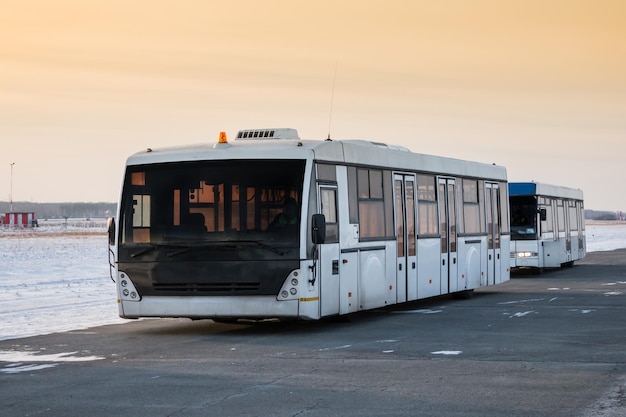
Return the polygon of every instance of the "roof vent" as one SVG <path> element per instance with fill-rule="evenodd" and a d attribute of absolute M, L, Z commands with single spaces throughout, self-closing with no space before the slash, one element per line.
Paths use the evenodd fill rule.
<path fill-rule="evenodd" d="M 276 129 L 256 129 L 240 130 L 237 135 L 236 139 L 299 139 L 298 133 L 296 129 L 288 128 L 278 128 Z"/>

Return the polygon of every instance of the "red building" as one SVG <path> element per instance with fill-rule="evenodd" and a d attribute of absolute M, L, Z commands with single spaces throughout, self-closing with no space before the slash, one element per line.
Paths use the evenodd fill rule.
<path fill-rule="evenodd" d="M 36 222 L 34 212 L 12 212 L 10 213 L 6 213 L 0 216 L 0 225 L 10 227 L 32 227 L 36 225 Z"/>

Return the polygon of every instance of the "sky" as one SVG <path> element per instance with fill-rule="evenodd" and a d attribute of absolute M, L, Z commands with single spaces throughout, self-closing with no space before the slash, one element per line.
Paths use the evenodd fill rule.
<path fill-rule="evenodd" d="M 411 151 L 504 165 L 511 181 L 537 181 L 583 189 L 586 209 L 626 210 L 623 161 L 626 147 L 626 3 L 621 0 L 415 0 L 319 0 L 315 2 L 278 0 L 252 1 L 176 0 L 93 1 L 85 0 L 0 0 L 0 201 L 65 202 L 113 202 L 118 199 L 126 157 L 145 148 L 216 141 L 221 130 L 232 140 L 239 129 L 288 127 L 297 129 L 302 139 L 364 139 L 405 146 Z"/>

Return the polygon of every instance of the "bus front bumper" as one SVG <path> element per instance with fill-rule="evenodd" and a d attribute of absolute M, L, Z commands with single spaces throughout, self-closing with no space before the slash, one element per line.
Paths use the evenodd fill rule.
<path fill-rule="evenodd" d="M 194 319 L 227 318 L 238 318 L 261 319 L 273 318 L 296 319 L 301 318 L 306 319 L 310 317 L 299 317 L 299 300 L 277 301 L 275 296 L 169 296 L 165 297 L 159 296 L 145 296 L 139 301 L 118 300 L 120 317 L 125 318 L 160 317 L 184 317 Z"/>

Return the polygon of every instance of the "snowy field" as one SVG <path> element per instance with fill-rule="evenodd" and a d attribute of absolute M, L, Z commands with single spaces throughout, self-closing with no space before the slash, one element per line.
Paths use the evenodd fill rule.
<path fill-rule="evenodd" d="M 94 326 L 128 322 L 118 317 L 115 288 L 109 274 L 108 252 L 105 221 L 68 221 L 46 222 L 36 229 L 13 230 L 0 228 L 0 258 L 2 266 L 0 270 L 0 340 L 11 339 L 50 333 L 83 329 Z M 587 223 L 586 235 L 588 252 L 626 248 L 626 223 L 606 222 Z"/>

